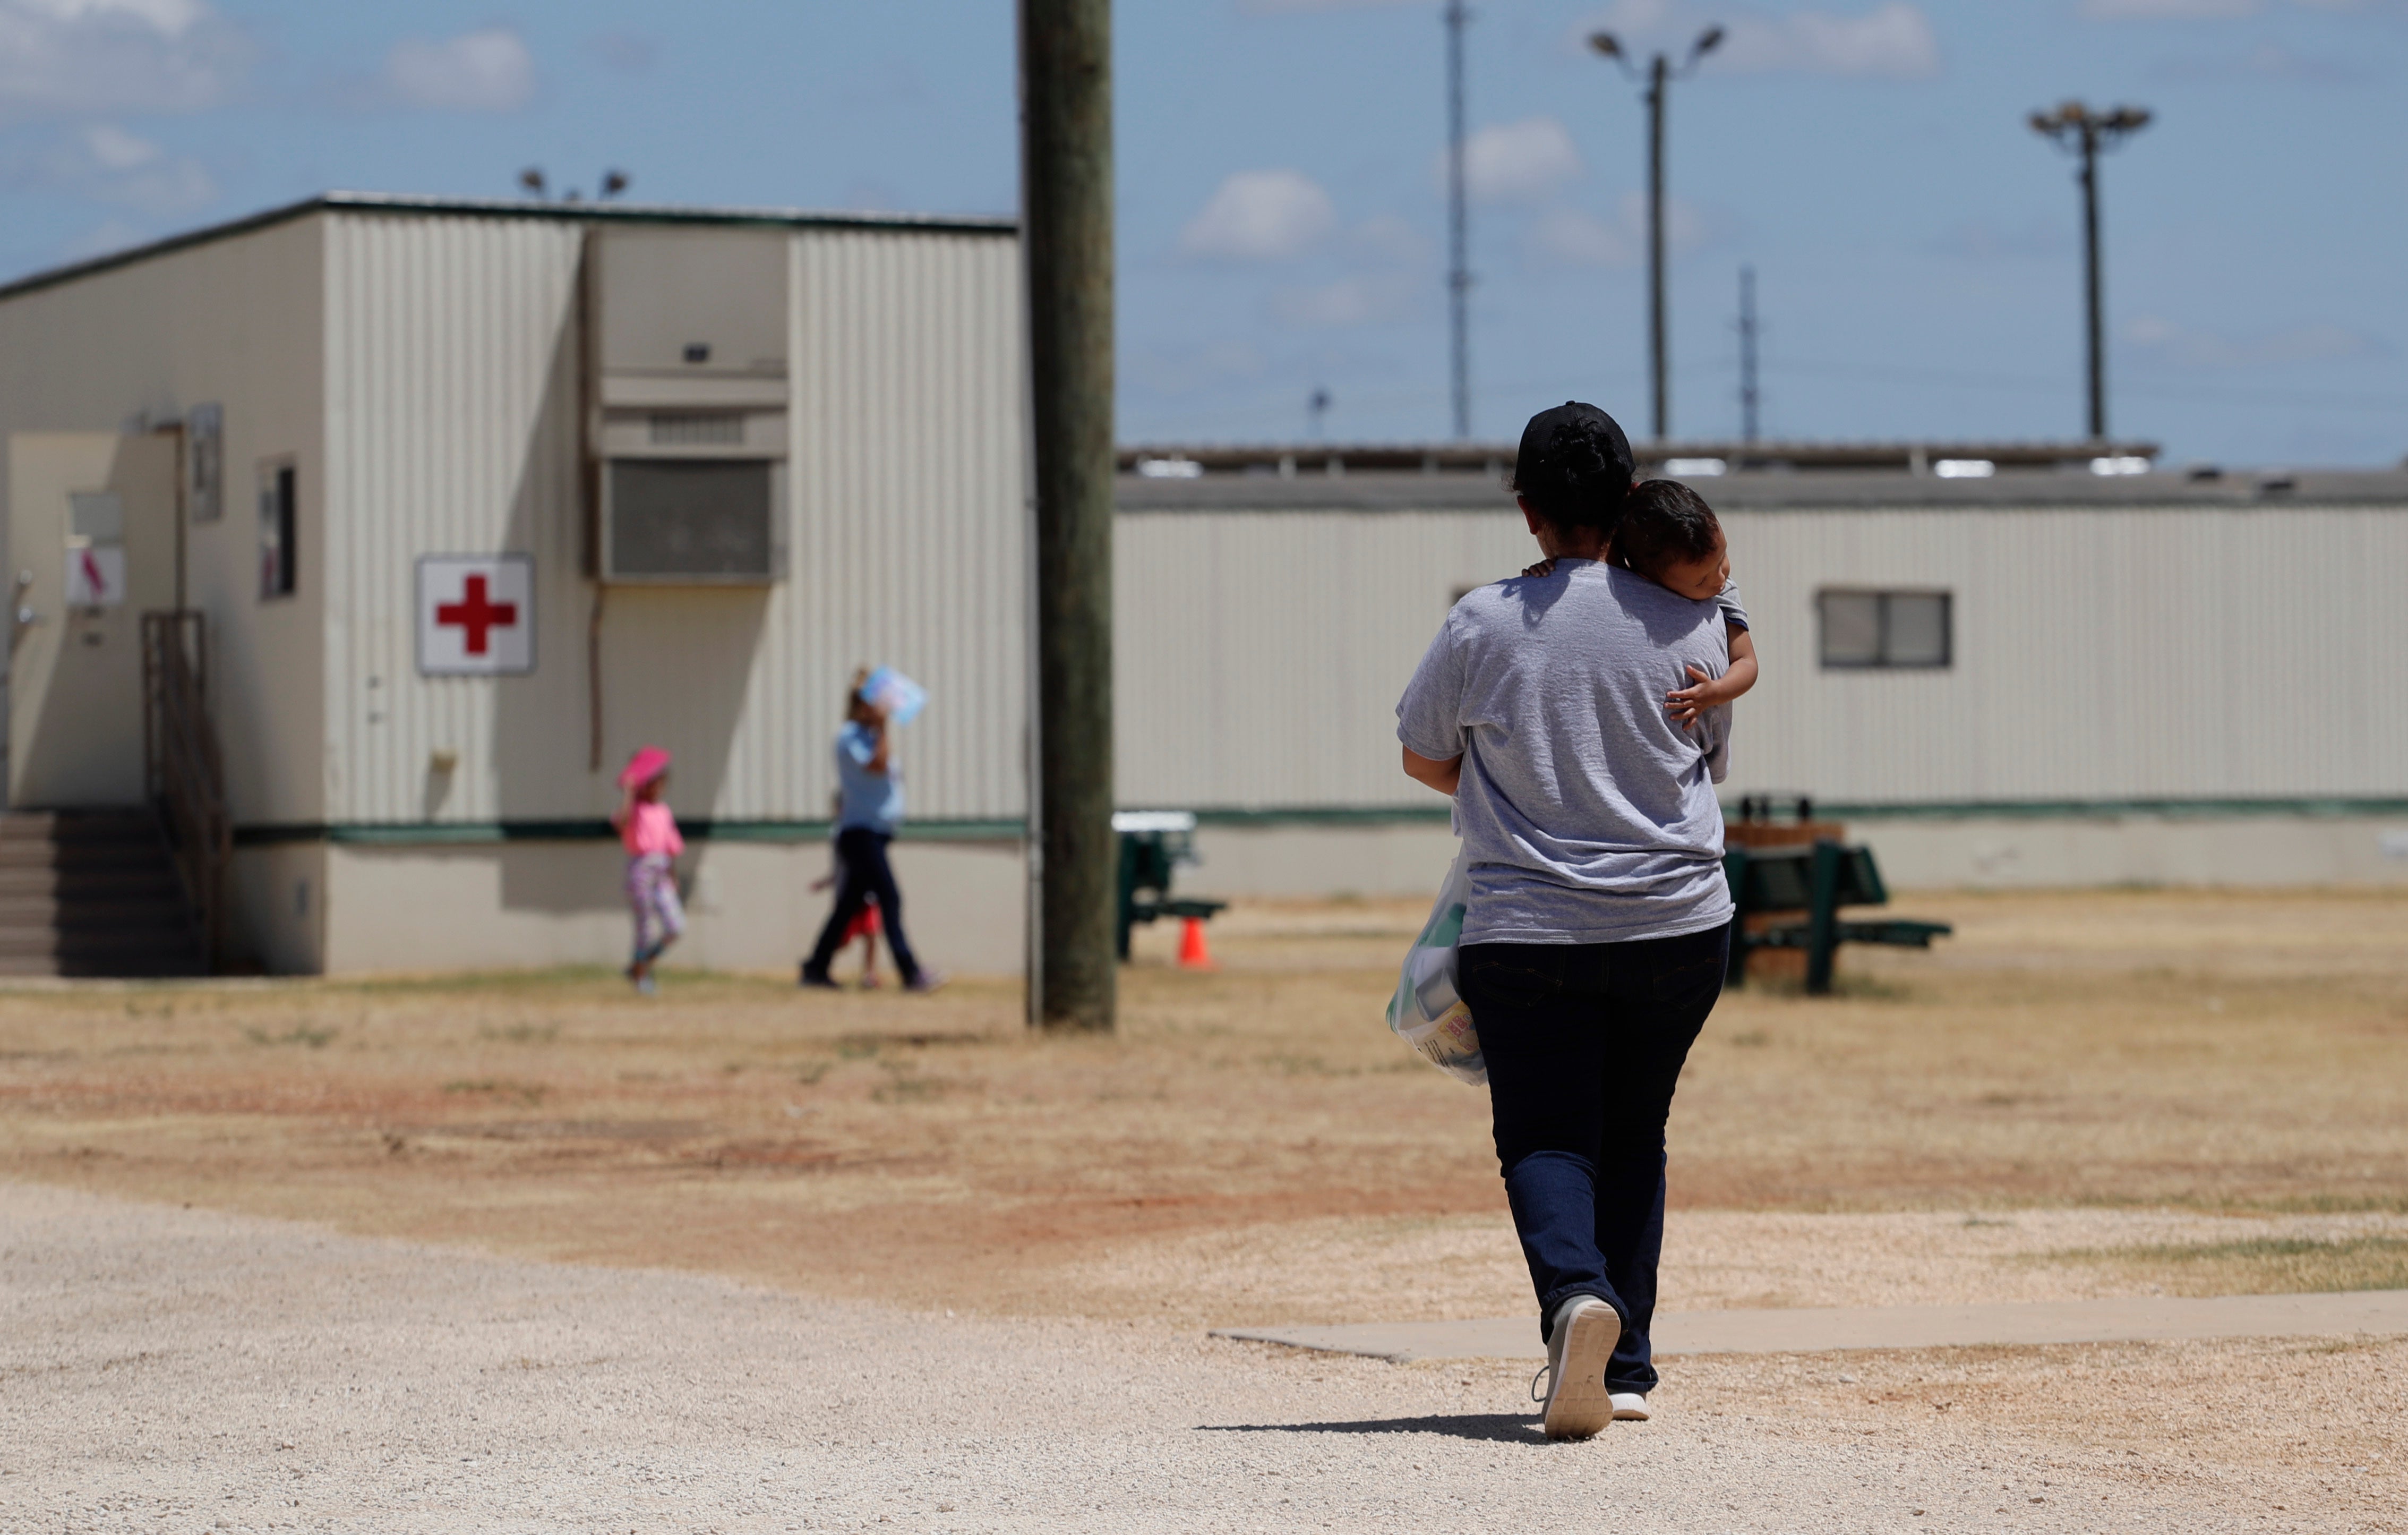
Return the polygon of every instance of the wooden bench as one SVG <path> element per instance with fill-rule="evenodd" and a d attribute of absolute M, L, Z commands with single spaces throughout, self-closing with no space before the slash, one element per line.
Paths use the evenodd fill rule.
<path fill-rule="evenodd" d="M 1736 909 L 1727 983 L 1743 984 L 1749 954 L 1761 949 L 1803 950 L 1806 963 L 1805 991 L 1813 996 L 1830 992 L 1836 951 L 1842 943 L 1856 942 L 1928 948 L 1933 938 L 1954 934 L 1950 925 L 1905 920 L 1847 921 L 1838 915 L 1842 907 L 1887 904 L 1888 897 L 1870 850 L 1820 839 L 1810 845 L 1727 849 L 1724 867 Z M 1751 933 L 1746 918 L 1756 913 L 1803 911 L 1804 920 L 1770 923 Z"/>
<path fill-rule="evenodd" d="M 1207 920 L 1226 909 L 1227 902 L 1171 896 L 1171 886 L 1176 865 L 1198 862 L 1192 847 L 1196 815 L 1186 811 L 1122 811 L 1112 817 L 1119 846 L 1116 951 L 1121 961 L 1128 958 L 1133 926 L 1168 917 Z"/>

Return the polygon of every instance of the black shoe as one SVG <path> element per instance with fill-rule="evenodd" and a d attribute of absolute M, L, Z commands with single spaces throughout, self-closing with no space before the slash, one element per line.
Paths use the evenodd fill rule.
<path fill-rule="evenodd" d="M 842 989 L 825 970 L 815 971 L 807 961 L 800 966 L 798 983 L 801 987 L 811 989 Z"/>

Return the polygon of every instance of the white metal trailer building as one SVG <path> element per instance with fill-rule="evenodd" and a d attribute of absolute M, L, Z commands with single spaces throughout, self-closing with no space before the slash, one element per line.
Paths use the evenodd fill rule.
<path fill-rule="evenodd" d="M 1762 681 L 1737 708 L 1727 806 L 1749 795 L 1807 795 L 1875 847 L 1895 884 L 2408 882 L 2408 472 L 2093 474 L 2079 444 L 2055 453 L 1997 450 L 1985 478 L 1929 474 L 1942 451 L 1898 450 L 1896 468 L 1786 466 L 1691 479 L 1722 514 L 1763 659 Z M 1117 546 L 1119 765 L 1122 803 L 1193 807 L 1202 815 L 1200 888 L 1271 893 L 1424 891 L 1450 856 L 1443 805 L 1399 773 L 1392 706 L 1454 597 L 1536 557 L 1499 476 L 1512 449 L 1429 449 L 1424 470 L 1363 467 L 1423 456 L 1423 450 L 1132 450 L 1154 474 L 1124 474 Z"/>
<path fill-rule="evenodd" d="M 10 805 L 129 804 L 145 790 L 136 611 L 184 606 L 206 615 L 208 690 L 233 825 L 233 940 L 276 970 L 339 971 L 607 960 L 625 943 L 616 848 L 604 826 L 615 769 L 644 742 L 675 752 L 670 801 L 697 838 L 690 964 L 791 965 L 823 913 L 833 734 L 854 666 L 888 662 L 925 683 L 933 702 L 901 744 L 915 824 L 896 857 L 929 957 L 965 969 L 1015 969 L 1021 956 L 1025 509 L 1017 239 L 1009 222 L 440 201 L 335 194 L 0 288 L 0 440 L 19 617 L 11 653 Z"/>
<path fill-rule="evenodd" d="M 625 944 L 611 778 L 638 744 L 677 753 L 671 800 L 695 839 L 691 964 L 788 966 L 824 915 L 831 738 L 854 666 L 889 662 L 927 684 L 932 703 L 901 739 L 913 818 L 897 854 L 919 944 L 940 966 L 1014 971 L 1025 951 L 1025 524 L 1018 251 L 1008 222 L 333 196 L 0 287 L 0 475 L 14 600 L 6 786 L 10 808 L 137 805 L 150 790 L 137 614 L 150 609 L 200 613 L 232 846 L 230 943 L 280 971 L 349 971 L 612 961 Z M 1806 793 L 1874 843 L 1896 884 L 2323 882 L 2408 880 L 2408 473 L 2095 476 L 2050 452 L 1997 451 L 1991 478 L 1937 478 L 1930 450 L 1824 451 L 1698 482 L 1724 513 L 1767 667 L 1739 715 L 1728 795 Z M 1155 452 L 1178 472 L 1124 475 L 1117 534 L 1117 774 L 1124 807 L 1195 810 L 1207 865 L 1186 882 L 1221 895 L 1426 892 L 1450 856 L 1442 806 L 1398 773 L 1391 708 L 1450 601 L 1531 557 L 1498 474 L 1508 449 Z"/>

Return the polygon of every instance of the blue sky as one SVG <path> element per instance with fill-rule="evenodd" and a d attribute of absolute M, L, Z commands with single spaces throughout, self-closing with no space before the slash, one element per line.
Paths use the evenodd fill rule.
<path fill-rule="evenodd" d="M 1736 430 L 1735 274 L 1747 262 L 1760 273 L 1767 432 L 1807 438 L 2064 437 L 2081 428 L 2078 206 L 2068 160 L 2023 126 L 2026 113 L 2069 96 L 2151 107 L 2158 120 L 2105 163 L 2114 428 L 2162 441 L 2174 458 L 2241 464 L 2397 463 L 2408 445 L 2408 0 L 1487 0 L 1470 29 L 1476 431 L 1506 438 L 1530 410 L 1577 394 L 1643 423 L 1642 120 L 1636 89 L 1580 42 L 1601 25 L 1641 47 L 1679 46 L 1715 21 L 1732 40 L 1672 97 L 1674 432 L 1702 437 Z M 508 196 L 523 165 L 589 191 L 606 165 L 625 167 L 641 200 L 1002 213 L 1016 201 L 1011 25 L 1009 1 L 427 0 L 401 7 L 288 0 L 0 0 L 0 272 L 15 275 L 332 188 Z M 1302 437 L 1312 391 L 1331 392 L 1330 437 L 1421 439 L 1447 430 L 1440 0 L 1123 0 L 1117 14 L 1123 438 L 1230 440 Z"/>

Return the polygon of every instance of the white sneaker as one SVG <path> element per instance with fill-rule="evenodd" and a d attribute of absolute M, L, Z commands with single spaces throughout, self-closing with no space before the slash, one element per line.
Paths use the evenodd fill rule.
<path fill-rule="evenodd" d="M 1645 1396 L 1638 1393 L 1624 1392 L 1611 1394 L 1610 1399 L 1613 1419 L 1617 1421 L 1646 1421 L 1651 1417 Z"/>
<path fill-rule="evenodd" d="M 1588 1294 L 1566 1299 L 1556 1311 L 1549 1344 L 1548 1388 L 1544 1400 L 1542 1426 L 1547 1439 L 1585 1439 L 1602 1430 L 1614 1415 L 1602 1375 L 1619 1341 L 1621 1326 L 1617 1313 L 1604 1300 Z"/>

